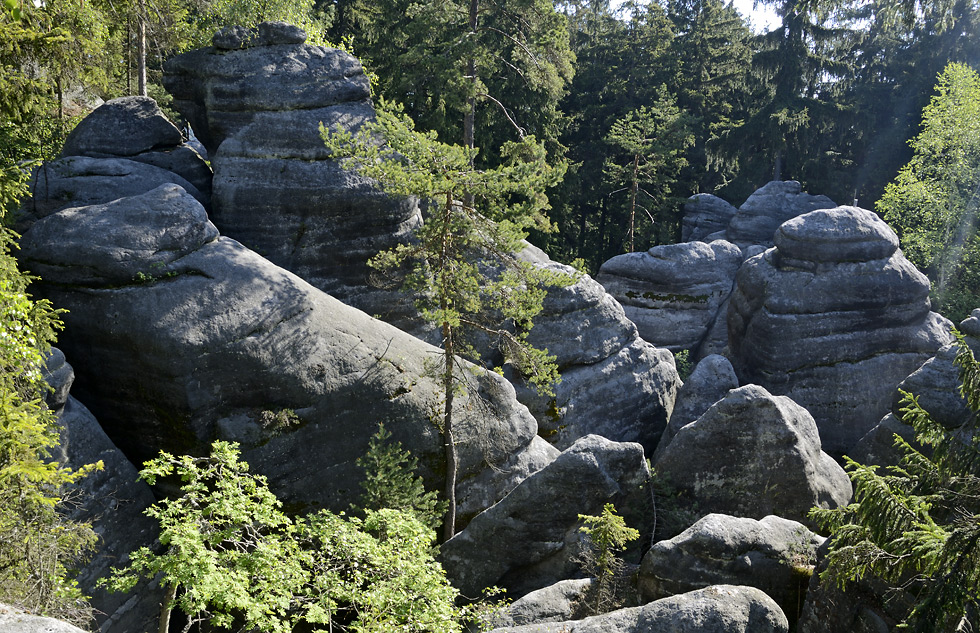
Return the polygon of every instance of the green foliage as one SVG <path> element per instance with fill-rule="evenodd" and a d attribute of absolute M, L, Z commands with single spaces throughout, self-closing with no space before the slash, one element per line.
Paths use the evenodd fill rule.
<path fill-rule="evenodd" d="M 323 15 L 316 11 L 316 0 L 211 0 L 203 5 L 202 10 L 190 16 L 196 30 L 192 46 L 183 45 L 183 49 L 195 46 L 209 46 L 214 33 L 222 27 L 235 25 L 253 28 L 263 21 L 282 21 L 299 26 L 307 32 L 309 43 L 320 44 L 326 43 L 326 23 Z"/>
<path fill-rule="evenodd" d="M 832 533 L 827 569 L 820 577 L 844 587 L 848 582 L 868 576 L 878 577 L 896 586 L 902 585 L 915 594 L 916 603 L 904 626 L 915 631 L 956 631 L 969 605 L 980 599 L 980 437 L 976 412 L 980 410 L 980 366 L 962 336 L 958 335 L 960 350 L 956 358 L 962 382 L 961 391 L 974 414 L 965 427 L 951 431 L 934 421 L 911 394 L 904 394 L 904 420 L 915 428 L 916 440 L 923 448 L 916 448 L 896 435 L 896 445 L 904 453 L 901 465 L 880 470 L 877 466 L 866 466 L 847 459 L 847 470 L 855 489 L 854 502 L 845 507 L 829 510 L 813 509 L 810 516 Z"/>
<path fill-rule="evenodd" d="M 628 113 L 613 123 L 605 140 L 615 153 L 607 156 L 604 167 L 604 174 L 610 185 L 628 193 L 628 228 L 625 241 L 625 252 L 633 252 L 637 210 L 642 210 L 650 220 L 651 232 L 656 234 L 660 243 L 672 242 L 679 231 L 678 202 L 669 195 L 680 172 L 688 163 L 681 154 L 694 140 L 690 132 L 691 118 L 679 110 L 673 97 L 662 87 L 658 100 L 649 107 L 643 106 Z"/>
<path fill-rule="evenodd" d="M 676 369 L 681 380 L 686 381 L 690 376 L 693 370 L 694 366 L 690 358 L 690 349 L 685 349 L 674 353 Z"/>
<path fill-rule="evenodd" d="M 321 127 L 321 136 L 334 155 L 344 160 L 344 166 L 377 181 L 385 192 L 399 196 L 416 196 L 433 207 L 411 242 L 379 254 L 370 263 L 380 270 L 403 275 L 403 288 L 416 292 L 416 306 L 423 318 L 441 329 L 443 354 L 437 372 L 446 399 L 441 421 L 447 455 L 446 496 L 448 507 L 444 535 L 448 540 L 455 531 L 456 448 L 453 433 L 454 400 L 457 390 L 465 389 L 465 367 L 459 364 L 458 353 L 480 360 L 463 335 L 476 331 L 494 340 L 502 356 L 534 387 L 547 394 L 558 376 L 553 356 L 528 344 L 527 335 L 534 317 L 540 312 L 547 287 L 571 283 L 573 277 L 536 267 L 515 258 L 530 227 L 548 230 L 546 189 L 560 179 L 564 169 L 547 165 L 545 149 L 531 137 L 501 147 L 502 164 L 494 169 L 476 169 L 473 164 L 477 149 L 437 142 L 435 132 L 417 132 L 411 119 L 382 101 L 375 121 L 366 123 L 356 134 L 340 129 L 332 131 Z"/>
<path fill-rule="evenodd" d="M 367 510 L 362 520 L 322 511 L 292 520 L 285 514 L 263 477 L 249 474 L 247 464 L 239 460 L 237 444 L 215 441 L 210 457 L 173 456 L 165 453 L 146 463 L 139 476 L 153 486 L 160 478 L 179 477 L 181 495 L 155 504 L 145 512 L 160 522 L 162 553 L 144 547 L 132 553 L 127 567 L 115 570 L 105 584 L 112 590 L 129 591 L 139 579 L 160 576 L 168 591 L 161 618 L 162 632 L 175 605 L 188 615 L 188 623 L 205 620 L 213 627 L 229 629 L 234 626 L 277 633 L 287 633 L 301 623 L 315 631 L 335 630 L 362 633 L 389 631 L 430 632 L 459 631 L 467 611 L 455 608 L 456 590 L 449 585 L 440 566 L 431 557 L 432 533 L 411 514 L 389 509 Z"/>
<path fill-rule="evenodd" d="M 624 519 L 617 514 L 614 505 L 606 503 L 600 516 L 578 515 L 585 524 L 579 530 L 588 536 L 588 545 L 583 560 L 586 571 L 593 577 L 593 582 L 585 599 L 587 611 L 593 615 L 610 611 L 623 605 L 623 576 L 626 566 L 619 554 L 624 551 L 628 543 L 637 539 L 640 535 L 638 531 L 627 526 Z"/>
<path fill-rule="evenodd" d="M 72 522 L 64 516 L 61 505 L 67 489 L 93 469 L 102 468 L 100 463 L 75 471 L 51 459 L 51 452 L 59 443 L 58 422 L 43 400 L 49 389 L 43 377 L 46 356 L 61 324 L 57 313 L 46 300 L 34 301 L 26 291 L 30 278 L 19 270 L 10 252 L 16 235 L 0 225 L 0 602 L 17 605 L 29 611 L 55 616 L 87 627 L 92 613 L 72 578 L 72 570 L 94 546 L 97 538 L 88 525 Z"/>
<path fill-rule="evenodd" d="M 980 77 L 976 71 L 962 64 L 950 64 L 939 77 L 936 94 L 923 112 L 922 131 L 910 143 L 914 153 L 911 161 L 902 168 L 894 182 L 888 185 L 876 209 L 899 235 L 903 253 L 930 277 L 935 308 L 955 321 L 963 320 L 980 302 L 980 235 L 976 232 L 980 212 Z"/>
<path fill-rule="evenodd" d="M 370 439 L 368 451 L 355 462 L 364 472 L 365 478 L 361 483 L 363 490 L 360 501 L 360 508 L 366 510 L 397 509 L 412 513 L 425 525 L 435 528 L 439 527 L 447 505 L 439 501 L 435 492 L 425 490 L 422 479 L 415 474 L 419 462 L 399 442 L 391 440 L 391 433 L 379 424 L 379 429 Z"/>

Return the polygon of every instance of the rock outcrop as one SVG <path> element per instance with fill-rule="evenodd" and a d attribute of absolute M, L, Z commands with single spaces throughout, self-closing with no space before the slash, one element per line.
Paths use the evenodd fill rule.
<path fill-rule="evenodd" d="M 833 208 L 837 206 L 831 199 L 821 195 L 811 195 L 803 192 L 800 183 L 795 181 L 772 181 L 757 190 L 739 207 L 738 211 L 731 219 L 725 231 L 725 239 L 737 245 L 744 250 L 753 245 L 772 246 L 774 234 L 777 228 L 786 221 L 815 210 Z"/>
<path fill-rule="evenodd" d="M 227 32 L 216 39 L 217 47 L 196 50 L 172 58 L 164 64 L 164 85 L 174 98 L 174 107 L 186 117 L 208 151 L 215 172 L 211 219 L 221 232 L 342 301 L 397 324 L 412 313 L 410 297 L 370 286 L 372 271 L 367 265 L 369 257 L 405 241 L 422 218 L 415 200 L 388 197 L 368 180 L 342 168 L 330 155 L 319 134 L 319 124 L 355 128 L 374 116 L 368 80 L 358 60 L 343 51 L 305 44 L 298 35 L 280 23 L 264 23 L 254 32 Z"/>
<path fill-rule="evenodd" d="M 81 629 L 58 619 L 33 615 L 11 606 L 0 604 L 0 629 L 6 633 L 87 633 Z"/>
<path fill-rule="evenodd" d="M 67 137 L 61 153 L 61 157 L 82 156 L 98 158 L 123 158 L 160 167 L 177 174 L 192 184 L 203 196 L 206 202 L 210 199 L 212 172 L 204 158 L 190 145 L 184 142 L 181 133 L 163 113 L 152 97 L 130 96 L 111 100 L 97 108 L 78 124 Z"/>
<path fill-rule="evenodd" d="M 729 391 L 739 386 L 738 380 L 730 361 L 723 356 L 712 354 L 698 362 L 691 374 L 679 390 L 672 415 L 653 456 L 654 461 L 660 456 L 679 429 L 696 420 L 708 410 L 711 405 L 725 397 Z"/>
<path fill-rule="evenodd" d="M 580 604 L 587 594 L 592 582 L 588 577 L 581 579 L 564 580 L 527 594 L 504 607 L 501 612 L 494 617 L 492 626 L 497 629 L 531 624 L 574 620 L 581 609 Z"/>
<path fill-rule="evenodd" d="M 817 549 L 826 539 L 812 533 L 800 523 L 775 516 L 768 516 L 759 521 L 711 513 L 674 538 L 656 543 L 645 555 L 638 576 L 638 585 L 642 601 L 647 602 L 719 584 L 752 586 L 762 590 L 778 604 L 791 623 L 796 622 L 816 560 Z"/>
<path fill-rule="evenodd" d="M 809 410 L 817 422 L 825 451 L 838 455 L 848 451 L 888 412 L 896 385 L 951 339 L 948 321 L 930 310 L 928 279 L 900 254 L 895 233 L 873 213 L 851 206 L 810 212 L 783 223 L 775 236 L 775 247 L 747 260 L 739 271 L 728 314 L 730 357 L 741 384 L 758 383 L 773 393 L 788 396 Z"/>
<path fill-rule="evenodd" d="M 655 601 L 642 607 L 629 608 L 576 621 L 553 623 L 532 624 L 508 628 L 495 629 L 490 633 L 661 633 L 666 632 L 689 633 L 786 633 L 788 629 L 787 619 L 776 603 L 763 592 L 753 587 L 718 585 Z"/>
<path fill-rule="evenodd" d="M 702 193 L 690 197 L 685 203 L 681 237 L 681 242 L 698 241 L 712 241 L 711 236 L 721 233 L 723 235 L 732 219 L 739 212 L 734 206 L 712 194 Z"/>
<path fill-rule="evenodd" d="M 528 477 L 502 500 L 473 519 L 467 527 L 441 546 L 441 561 L 453 583 L 467 596 L 477 596 L 485 588 L 496 585 L 506 588 L 511 596 L 518 596 L 573 576 L 578 570 L 577 558 L 581 552 L 580 514 L 600 514 L 605 503 L 612 503 L 627 517 L 630 524 L 640 527 L 649 520 L 648 494 L 643 487 L 650 475 L 641 446 L 634 443 L 617 443 L 592 434 L 579 440 L 544 468 Z"/>
<path fill-rule="evenodd" d="M 137 469 L 114 445 L 85 406 L 68 394 L 74 379 L 74 372 L 59 349 L 53 349 L 47 363 L 46 379 L 53 388 L 47 404 L 56 414 L 61 427 L 59 453 L 54 457 L 74 469 L 101 461 L 104 468 L 88 475 L 75 486 L 71 494 L 71 520 L 91 524 L 99 539 L 98 552 L 78 570 L 76 579 L 83 594 L 91 597 L 90 602 L 96 613 L 96 622 L 102 631 L 140 631 L 153 629 L 158 618 L 162 593 L 156 581 L 140 581 L 135 591 L 126 594 L 109 592 L 97 585 L 99 580 L 108 576 L 110 569 L 124 562 L 130 552 L 142 547 L 154 548 L 158 532 L 155 521 L 145 516 L 142 512 L 155 501 L 149 487 L 138 479 Z"/>
<path fill-rule="evenodd" d="M 438 487 L 442 448 L 429 414 L 439 406 L 438 388 L 423 366 L 438 350 L 325 294 L 230 239 L 219 236 L 198 201 L 172 183 L 143 194 L 103 204 L 67 209 L 39 218 L 23 236 L 21 254 L 25 267 L 45 278 L 38 292 L 67 310 L 62 346 L 79 371 L 75 394 L 91 408 L 113 441 L 133 460 L 140 463 L 163 449 L 179 453 L 203 453 L 216 437 L 242 442 L 244 457 L 286 503 L 345 509 L 357 490 L 358 471 L 352 462 L 366 450 L 368 440 L 381 422 L 422 461 L 431 486 Z M 526 458 L 537 426 L 505 380 L 490 372 L 475 376 L 471 398 L 482 397 L 487 405 L 476 409 L 459 400 L 460 490 L 463 518 L 483 509 L 466 505 L 471 497 L 466 481 L 492 466 L 475 498 L 493 489 L 500 497 L 544 458 Z M 295 411 L 294 423 L 278 428 L 263 424 L 263 411 L 280 412 Z"/>
<path fill-rule="evenodd" d="M 849 502 L 851 491 L 850 481 L 841 467 L 822 450 L 816 424 L 808 412 L 787 397 L 771 395 L 759 385 L 749 385 L 733 390 L 696 421 L 679 429 L 654 464 L 654 469 L 682 493 L 681 501 L 695 507 L 700 514 L 718 513 L 760 519 L 770 514 L 806 523 L 806 514 L 812 506 L 835 507 Z"/>
<path fill-rule="evenodd" d="M 655 345 L 675 351 L 689 349 L 694 357 L 713 326 L 722 306 L 731 294 L 734 277 L 744 257 L 738 247 L 725 241 L 716 241 L 709 244 L 697 241 L 654 247 L 643 253 L 629 253 L 613 257 L 601 266 L 597 279 L 615 299 L 622 304 L 628 318 L 636 324 L 641 337 Z"/>

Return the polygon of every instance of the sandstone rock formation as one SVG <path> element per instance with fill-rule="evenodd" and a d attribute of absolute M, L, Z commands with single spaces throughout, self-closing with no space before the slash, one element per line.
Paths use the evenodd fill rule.
<path fill-rule="evenodd" d="M 87 633 L 81 629 L 62 621 L 52 618 L 33 615 L 11 606 L 0 604 L 0 629 L 6 633 Z"/>
<path fill-rule="evenodd" d="M 134 592 L 128 594 L 110 593 L 96 585 L 99 579 L 108 576 L 110 569 L 124 561 L 130 552 L 141 547 L 154 547 L 157 536 L 156 522 L 142 514 L 155 500 L 148 486 L 137 479 L 137 469 L 114 445 L 85 406 L 68 394 L 74 379 L 74 372 L 59 349 L 53 349 L 47 365 L 46 378 L 54 390 L 48 400 L 48 405 L 56 414 L 61 425 L 60 452 L 54 457 L 74 469 L 100 461 L 104 467 L 81 480 L 70 494 L 72 520 L 90 523 L 100 540 L 96 554 L 79 570 L 76 579 L 83 594 L 91 597 L 90 602 L 96 613 L 96 622 L 102 631 L 132 631 L 153 629 L 158 618 L 162 592 L 155 581 L 141 581 Z"/>
<path fill-rule="evenodd" d="M 758 383 L 775 394 L 786 395 L 808 409 L 817 422 L 825 450 L 838 455 L 847 451 L 888 412 L 896 385 L 951 339 L 946 319 L 930 311 L 928 280 L 897 250 L 898 240 L 889 227 L 873 213 L 851 206 L 810 212 L 782 224 L 775 236 L 775 247 L 747 260 L 739 271 L 728 314 L 730 357 L 741 384 Z"/>
<path fill-rule="evenodd" d="M 726 228 L 725 239 L 737 245 L 744 250 L 751 245 L 772 246 L 774 233 L 781 224 L 796 217 L 815 210 L 833 208 L 837 206 L 834 202 L 825 196 L 808 194 L 802 191 L 801 183 L 794 181 L 772 181 L 755 191 L 740 207 Z"/>
<path fill-rule="evenodd" d="M 202 453 L 216 437 L 242 442 L 245 458 L 286 502 L 345 509 L 357 491 L 358 471 L 352 462 L 367 449 L 367 440 L 381 422 L 422 461 L 432 487 L 440 485 L 435 473 L 442 461 L 441 443 L 428 415 L 439 406 L 438 388 L 425 372 L 424 362 L 439 351 L 334 299 L 235 242 L 219 236 L 198 201 L 172 183 L 141 195 L 97 205 L 66 209 L 38 219 L 24 235 L 21 253 L 25 267 L 44 277 L 38 293 L 67 309 L 62 347 L 78 369 L 77 396 L 90 407 L 115 443 L 134 461 L 141 462 L 160 451 Z M 491 464 L 495 469 L 475 495 L 504 494 L 542 460 L 525 456 L 537 428 L 532 416 L 514 398 L 513 387 L 494 373 L 474 374 L 471 392 L 488 403 L 478 410 L 461 401 L 459 422 L 461 481 L 478 475 Z M 261 423 L 263 411 L 295 411 L 295 424 L 275 429 Z M 464 518 L 483 508 L 470 506 L 466 481 L 459 486 Z"/>
<path fill-rule="evenodd" d="M 685 203 L 681 237 L 681 242 L 698 241 L 711 241 L 710 236 L 725 232 L 729 224 L 738 211 L 735 207 L 713 194 L 701 193 L 690 197 Z"/>
<path fill-rule="evenodd" d="M 160 167 L 177 174 L 192 184 L 203 196 L 206 202 L 210 199 L 212 172 L 207 163 L 193 147 L 183 141 L 182 134 L 163 113 L 155 101 L 149 97 L 129 96 L 111 100 L 97 108 L 78 124 L 66 138 L 61 157 L 82 156 L 101 158 L 123 158 Z"/>
<path fill-rule="evenodd" d="M 675 538 L 656 543 L 645 555 L 638 576 L 638 585 L 642 601 L 646 602 L 718 584 L 753 586 L 762 590 L 779 605 L 791 623 L 796 621 L 816 560 L 817 549 L 826 539 L 812 533 L 800 523 L 775 516 L 768 516 L 759 521 L 710 513 Z"/>
<path fill-rule="evenodd" d="M 742 262 L 742 252 L 733 244 L 723 241 L 707 243 L 696 241 L 655 247 L 644 253 L 629 253 L 613 257 L 601 266 L 597 279 L 615 299 L 622 304 L 628 318 L 636 324 L 641 337 L 655 345 L 677 351 L 688 349 L 695 356 L 718 317 L 721 308 L 731 293 L 735 274 Z"/>
<path fill-rule="evenodd" d="M 493 620 L 492 626 L 496 629 L 520 626 L 526 624 L 537 624 L 549 622 L 561 622 L 576 619 L 576 614 L 580 609 L 579 604 L 587 593 L 592 581 L 588 578 L 564 580 L 532 592 L 507 605 Z"/>
<path fill-rule="evenodd" d="M 669 480 L 701 514 L 716 513 L 760 519 L 771 514 L 806 523 L 806 514 L 812 506 L 835 507 L 849 502 L 851 492 L 850 481 L 841 467 L 822 450 L 816 424 L 808 412 L 787 397 L 774 396 L 758 385 L 749 385 L 733 390 L 696 421 L 679 429 L 654 464 L 654 469 Z"/>
<path fill-rule="evenodd" d="M 612 442 L 600 436 L 585 436 L 563 452 L 549 465 L 528 477 L 502 500 L 473 519 L 467 527 L 441 546 L 441 561 L 453 583 L 467 596 L 477 596 L 484 588 L 496 585 L 506 588 L 511 596 L 518 596 L 573 576 L 579 567 L 576 560 L 580 552 L 579 514 L 600 514 L 605 503 L 612 503 L 635 525 L 641 527 L 648 521 L 647 494 L 643 488 L 649 475 L 642 449 L 638 444 Z"/>
<path fill-rule="evenodd" d="M 659 600 L 640 607 L 629 608 L 576 621 L 553 623 L 532 624 L 507 628 L 494 629 L 491 633 L 661 633 L 666 632 L 689 633 L 784 633 L 789 630 L 787 619 L 776 603 L 763 592 L 753 587 L 718 585 Z"/>
<path fill-rule="evenodd" d="M 407 239 L 422 218 L 415 200 L 388 198 L 366 179 L 341 168 L 330 156 L 319 134 L 319 124 L 355 128 L 373 116 L 369 83 L 359 61 L 343 51 L 305 44 L 296 32 L 279 23 L 263 23 L 256 33 L 230 31 L 217 39 L 219 47 L 201 49 L 171 58 L 164 66 L 164 85 L 174 97 L 174 105 L 188 120 L 207 149 L 215 172 L 211 218 L 220 231 L 344 302 L 396 323 L 412 310 L 410 300 L 400 294 L 370 288 L 371 269 L 365 264 L 370 257 Z M 235 42 L 224 42 L 223 38 L 240 38 Z"/>

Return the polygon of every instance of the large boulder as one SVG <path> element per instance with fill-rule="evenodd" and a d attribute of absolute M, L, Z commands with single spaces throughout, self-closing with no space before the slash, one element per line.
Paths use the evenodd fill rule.
<path fill-rule="evenodd" d="M 210 196 L 212 173 L 211 168 L 193 146 L 184 142 L 181 132 L 165 115 L 152 98 L 139 96 L 129 96 L 111 100 L 98 107 L 81 121 L 67 137 L 61 153 L 61 157 L 82 156 L 101 158 L 124 158 L 156 166 L 175 173 L 193 184 L 208 200 Z"/>
<path fill-rule="evenodd" d="M 734 206 L 712 194 L 702 193 L 691 196 L 685 203 L 681 237 L 681 242 L 698 241 L 712 241 L 709 236 L 726 231 L 729 224 L 738 211 Z"/>
<path fill-rule="evenodd" d="M 34 615 L 17 608 L 0 603 L 0 629 L 5 633 L 87 633 L 84 630 L 60 620 Z"/>
<path fill-rule="evenodd" d="M 505 606 L 492 620 L 492 625 L 495 629 L 520 626 L 526 624 L 569 621 L 575 619 L 593 581 L 587 578 L 560 581 L 552 585 L 533 591 Z"/>
<path fill-rule="evenodd" d="M 808 409 L 817 422 L 825 451 L 838 455 L 848 451 L 888 412 L 896 385 L 951 340 L 948 321 L 930 310 L 928 279 L 903 257 L 892 229 L 873 213 L 855 207 L 815 210 L 784 223 L 775 235 L 775 247 L 747 260 L 739 271 L 728 314 L 730 356 L 741 383 L 758 383 L 773 393 L 788 396 Z"/>
<path fill-rule="evenodd" d="M 506 588 L 511 595 L 518 596 L 573 576 L 579 569 L 578 559 L 581 552 L 580 514 L 599 515 L 606 503 L 613 503 L 633 526 L 646 521 L 648 497 L 644 487 L 650 474 L 640 445 L 633 443 L 618 443 L 591 434 L 579 440 L 544 468 L 528 477 L 502 500 L 473 519 L 467 527 L 442 545 L 440 558 L 450 580 L 467 596 L 477 596 L 485 588 L 496 585 Z"/>
<path fill-rule="evenodd" d="M 679 429 L 693 422 L 703 415 L 713 404 L 726 396 L 729 391 L 739 386 L 738 380 L 730 361 L 723 356 L 712 354 L 699 361 L 690 375 L 679 390 L 671 417 L 654 454 L 655 461 L 664 450 Z"/>
<path fill-rule="evenodd" d="M 174 97 L 174 107 L 184 115 L 208 150 L 215 172 L 211 218 L 220 231 L 342 301 L 397 324 L 412 312 L 410 298 L 371 286 L 372 271 L 366 261 L 379 252 L 406 241 L 422 219 L 415 199 L 388 197 L 368 180 L 344 169 L 331 157 L 319 134 L 320 124 L 354 129 L 374 116 L 368 80 L 358 60 L 343 51 L 305 44 L 299 36 L 281 24 L 261 24 L 256 32 L 227 33 L 242 40 L 237 45 L 201 49 L 171 58 L 164 65 L 164 84 Z"/>
<path fill-rule="evenodd" d="M 771 181 L 756 191 L 739 207 L 738 211 L 730 221 L 725 234 L 726 239 L 744 249 L 752 245 L 772 246 L 774 233 L 779 226 L 788 220 L 817 209 L 828 209 L 838 206 L 826 196 L 819 195 L 815 196 L 802 192 L 801 183 L 794 181 Z"/>
<path fill-rule="evenodd" d="M 636 324 L 641 337 L 652 344 L 675 351 L 689 349 L 694 356 L 706 338 L 731 292 L 735 275 L 743 259 L 741 250 L 731 243 L 720 240 L 709 244 L 698 241 L 654 247 L 643 253 L 629 253 L 613 257 L 601 266 L 597 279 L 615 299 L 622 304 L 628 318 Z"/>
<path fill-rule="evenodd" d="M 67 209 L 39 218 L 23 236 L 21 254 L 25 267 L 42 276 L 37 293 L 68 309 L 61 344 L 79 372 L 75 394 L 90 407 L 117 446 L 138 464 L 163 449 L 178 453 L 204 453 L 213 439 L 239 440 L 253 469 L 267 476 L 274 491 L 292 506 L 346 508 L 358 491 L 359 470 L 354 463 L 381 422 L 421 460 L 429 485 L 439 487 L 443 450 L 430 414 L 441 406 L 439 384 L 428 375 L 427 364 L 441 351 L 330 297 L 230 239 L 220 237 L 198 202 L 176 185 L 164 185 L 148 193 L 103 204 Z M 526 459 L 537 426 L 507 381 L 491 372 L 476 372 L 469 395 L 457 400 L 462 520 L 484 508 L 465 505 L 491 488 L 500 497 L 549 455 Z M 467 481 L 490 469 L 473 495 Z"/>
<path fill-rule="evenodd" d="M 629 608 L 576 621 L 534 624 L 505 628 L 495 629 L 490 633 L 785 633 L 789 631 L 787 619 L 777 604 L 762 591 L 753 587 L 718 585 L 662 599 L 640 607 Z"/>
<path fill-rule="evenodd" d="M 841 467 L 827 454 L 822 451 L 816 424 L 808 412 L 785 396 L 774 396 L 758 385 L 749 385 L 733 390 L 696 421 L 679 429 L 654 464 L 654 470 L 667 478 L 681 494 L 681 499 L 702 514 L 717 513 L 760 519 L 769 515 L 777 515 L 805 523 L 807 514 L 813 506 L 836 507 L 849 502 L 851 494 L 850 481 Z"/>
<path fill-rule="evenodd" d="M 718 584 L 753 586 L 762 590 L 777 602 L 792 624 L 796 621 L 816 562 L 817 549 L 825 539 L 813 533 L 800 523 L 770 515 L 759 520 L 710 513 L 675 538 L 656 543 L 645 555 L 638 576 L 638 585 L 642 601 L 647 602 Z"/>

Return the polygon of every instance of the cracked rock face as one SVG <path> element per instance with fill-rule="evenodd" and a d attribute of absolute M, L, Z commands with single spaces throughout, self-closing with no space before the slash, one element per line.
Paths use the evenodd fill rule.
<path fill-rule="evenodd" d="M 837 206 L 832 200 L 822 195 L 815 196 L 803 192 L 800 183 L 795 181 L 772 181 L 755 191 L 739 208 L 737 213 L 731 218 L 725 233 L 725 239 L 737 245 L 744 250 L 753 245 L 768 247 L 773 245 L 773 237 L 777 228 L 784 222 L 817 209 L 833 208 Z"/>
<path fill-rule="evenodd" d="M 78 371 L 75 394 L 93 410 L 112 440 L 137 464 L 161 451 L 202 454 L 214 438 L 240 441 L 244 457 L 287 503 L 345 509 L 358 491 L 359 470 L 353 464 L 381 422 L 422 461 L 431 486 L 438 488 L 443 449 L 430 416 L 440 402 L 438 386 L 426 376 L 425 365 L 439 350 L 336 300 L 228 238 L 219 236 L 198 202 L 176 185 L 166 184 L 144 194 L 95 205 L 63 209 L 36 220 L 24 236 L 20 256 L 25 267 L 44 276 L 38 294 L 67 309 L 61 346 Z M 471 391 L 487 401 L 478 409 L 459 401 L 461 481 L 478 476 L 491 464 L 496 470 L 480 479 L 482 489 L 471 493 L 466 482 L 459 485 L 463 505 L 494 490 L 497 499 L 552 455 L 527 456 L 537 427 L 526 408 L 516 402 L 511 385 L 492 372 L 475 375 Z M 295 419 L 277 427 L 263 422 L 263 412 L 295 411 Z M 486 505 L 462 511 L 473 514 Z"/>
<path fill-rule="evenodd" d="M 823 450 L 815 422 L 807 411 L 787 397 L 772 395 L 759 385 L 748 385 L 729 391 L 727 396 L 710 407 L 698 420 L 679 429 L 653 465 L 681 494 L 681 504 L 699 514 L 717 513 L 760 519 L 771 514 L 806 523 L 806 516 L 812 506 L 835 507 L 848 503 L 851 493 L 850 481 L 842 468 Z"/>
<path fill-rule="evenodd" d="M 825 451 L 838 455 L 847 452 L 888 412 L 896 385 L 951 340 L 948 321 L 930 310 L 928 279 L 900 253 L 894 233 L 874 213 L 854 207 L 840 207 L 806 213 L 783 224 L 775 236 L 775 247 L 747 260 L 739 270 L 728 313 L 730 358 L 741 383 L 756 383 L 776 394 L 789 396 L 809 411 L 817 422 Z"/>

